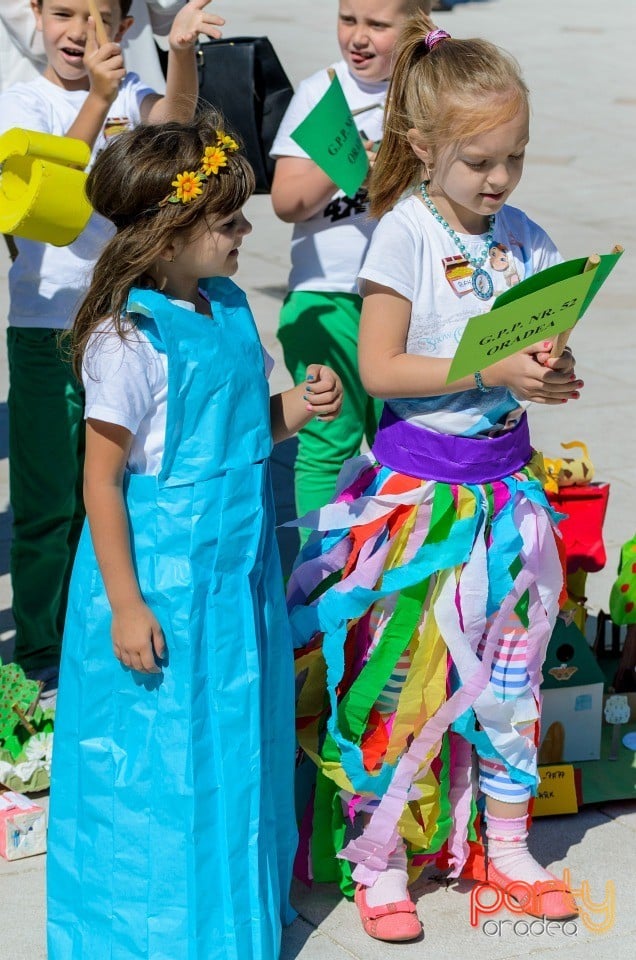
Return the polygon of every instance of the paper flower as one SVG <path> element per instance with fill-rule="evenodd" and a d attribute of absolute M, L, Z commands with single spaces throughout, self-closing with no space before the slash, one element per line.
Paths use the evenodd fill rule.
<path fill-rule="evenodd" d="M 227 152 L 235 152 L 239 150 L 239 145 L 233 138 L 222 131 L 216 131 L 217 139 L 217 145 Z"/>
<path fill-rule="evenodd" d="M 201 168 L 206 176 L 217 175 L 220 168 L 227 166 L 227 156 L 224 150 L 217 146 L 205 147 L 205 152 L 201 162 Z"/>
<path fill-rule="evenodd" d="M 31 737 L 26 743 L 24 749 L 24 753 L 28 761 L 44 761 L 44 766 L 49 770 L 51 761 L 53 742 L 53 733 L 39 733 Z"/>
<path fill-rule="evenodd" d="M 170 184 L 176 188 L 175 192 L 170 198 L 170 202 L 180 202 L 187 203 L 199 196 L 202 192 L 202 179 L 200 173 L 191 171 L 185 171 L 177 175 L 176 179 Z"/>

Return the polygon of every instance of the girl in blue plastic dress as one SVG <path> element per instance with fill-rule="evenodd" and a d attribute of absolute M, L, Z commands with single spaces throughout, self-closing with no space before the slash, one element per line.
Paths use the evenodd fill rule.
<path fill-rule="evenodd" d="M 330 421 L 340 411 L 341 385 L 332 370 L 316 364 L 307 369 L 307 383 L 269 399 L 266 374 L 267 363 L 244 293 L 229 279 L 237 270 L 239 246 L 251 227 L 241 210 L 254 188 L 253 172 L 232 138 L 211 114 L 187 125 L 172 123 L 125 132 L 98 157 L 86 189 L 94 208 L 115 223 L 118 231 L 102 254 L 73 329 L 73 358 L 86 386 L 87 447 L 85 477 L 87 519 L 74 568 L 64 640 L 52 776 L 48 879 L 48 960 L 278 960 L 282 925 L 294 917 L 287 898 L 296 838 L 293 798 L 294 735 L 292 655 L 274 527 L 269 461 L 273 441 L 287 438 L 314 415 Z"/>
<path fill-rule="evenodd" d="M 527 848 L 528 808 L 536 786 L 541 667 L 558 610 L 563 581 L 555 522 L 541 485 L 541 465 L 530 444 L 525 401 L 561 404 L 580 395 L 571 352 L 551 359 L 552 339 L 519 346 L 519 353 L 447 385 L 451 361 L 469 318 L 492 308 L 498 272 L 488 257 L 494 244 L 522 280 L 559 261 L 559 254 L 543 230 L 507 201 L 520 180 L 529 132 L 528 92 L 514 60 L 484 40 L 455 40 L 423 16 L 407 21 L 396 48 L 383 140 L 370 182 L 371 214 L 380 217 L 360 274 L 363 303 L 359 342 L 360 371 L 366 390 L 386 403 L 372 452 L 343 466 L 336 501 L 301 522 L 314 530 L 289 581 L 288 596 L 298 669 L 298 737 L 307 756 L 320 768 L 302 825 L 298 871 L 319 880 L 340 879 L 344 891 L 354 895 L 365 931 L 379 940 L 410 940 L 422 933 L 407 886 L 429 862 L 504 889 L 530 915 L 564 920 L 577 915 L 570 889 L 534 860 Z M 485 812 L 488 862 L 486 875 L 477 811 Z"/>

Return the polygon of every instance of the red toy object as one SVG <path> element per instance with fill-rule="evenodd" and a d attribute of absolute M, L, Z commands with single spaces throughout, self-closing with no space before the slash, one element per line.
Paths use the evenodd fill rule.
<path fill-rule="evenodd" d="M 591 483 L 581 486 L 562 487 L 556 492 L 546 491 L 547 498 L 554 509 L 567 515 L 558 526 L 562 535 L 567 559 L 567 573 L 571 574 L 581 569 L 588 573 L 600 571 L 606 564 L 606 554 L 602 532 L 609 494 L 609 483 Z"/>

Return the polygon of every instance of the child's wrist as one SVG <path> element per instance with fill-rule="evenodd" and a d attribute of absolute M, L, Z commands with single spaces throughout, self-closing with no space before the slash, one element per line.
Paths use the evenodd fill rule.
<path fill-rule="evenodd" d="M 141 606 L 145 607 L 146 605 L 141 595 L 135 586 L 135 590 L 125 591 L 120 594 L 111 592 L 109 596 L 109 602 L 113 616 L 120 616 L 140 607 Z"/>
<path fill-rule="evenodd" d="M 117 94 L 117 89 L 112 93 L 107 94 L 97 89 L 91 85 L 89 92 L 84 105 L 97 111 L 104 114 L 103 119 L 106 120 L 106 115 L 110 107 L 116 98 Z"/>

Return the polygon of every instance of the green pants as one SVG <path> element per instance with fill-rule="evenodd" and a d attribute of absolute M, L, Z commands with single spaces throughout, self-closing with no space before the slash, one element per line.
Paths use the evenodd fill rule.
<path fill-rule="evenodd" d="M 278 334 L 283 350 L 286 365 L 296 385 L 305 380 L 306 367 L 311 363 L 322 363 L 334 369 L 341 378 L 345 390 L 341 415 L 331 423 L 313 420 L 299 433 L 295 475 L 296 505 L 299 515 L 325 505 L 333 496 L 339 471 L 344 461 L 359 454 L 363 437 L 371 445 L 376 430 L 382 403 L 369 397 L 362 387 L 358 370 L 357 351 L 361 298 L 352 294 L 309 292 L 302 291 L 289 293 L 282 307 Z"/>
<path fill-rule="evenodd" d="M 57 330 L 8 327 L 9 388 L 8 403 L 10 501 L 13 517 L 13 531 L 10 563 L 16 636 L 15 660 L 27 671 L 57 664 L 59 660 L 69 578 L 83 520 L 82 482 L 84 450 L 83 389 L 76 381 L 69 362 L 63 358 L 59 347 Z"/>

